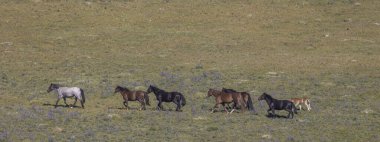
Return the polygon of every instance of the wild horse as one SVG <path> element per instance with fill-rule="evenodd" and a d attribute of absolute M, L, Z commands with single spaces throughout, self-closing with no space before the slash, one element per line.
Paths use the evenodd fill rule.
<path fill-rule="evenodd" d="M 222 105 L 223 105 L 225 111 L 230 114 L 231 113 L 236 109 L 238 108 L 242 108 L 244 111 L 247 107 L 247 100 L 246 102 L 244 98 L 248 98 L 247 95 L 239 92 L 226 93 L 226 92 L 216 90 L 212 89 L 209 89 L 207 96 L 207 97 L 214 96 L 215 98 L 215 105 L 211 112 L 212 113 Z M 227 108 L 225 107 L 226 103 L 227 105 L 233 102 L 234 104 L 234 108 L 230 111 L 232 112 L 228 112 Z"/>
<path fill-rule="evenodd" d="M 302 104 L 304 104 L 309 112 L 311 110 L 310 99 L 306 98 L 308 97 L 304 97 L 302 98 L 292 98 L 288 101 L 290 101 L 294 103 L 296 107 L 299 106 L 299 110 L 303 110 L 302 108 Z"/>
<path fill-rule="evenodd" d="M 185 106 L 186 102 L 185 98 L 181 93 L 177 92 L 168 92 L 164 90 L 160 89 L 157 87 L 150 85 L 148 89 L 147 90 L 147 94 L 151 93 L 152 92 L 154 93 L 158 102 L 158 106 L 157 109 L 162 110 L 163 110 L 162 102 L 172 102 L 176 104 L 177 105 L 176 110 L 177 111 L 181 111 L 181 107 Z"/>
<path fill-rule="evenodd" d="M 126 106 L 129 110 L 128 101 L 136 101 L 140 102 L 141 108 L 140 106 L 140 110 L 146 110 L 145 104 L 150 106 L 149 100 L 149 96 L 148 96 L 147 92 L 143 91 L 132 91 L 125 87 L 117 86 L 114 93 L 116 93 L 120 92 L 124 100 L 123 104 L 124 104 L 125 108 Z"/>
<path fill-rule="evenodd" d="M 293 113 L 297 114 L 297 110 L 295 106 L 291 101 L 287 100 L 278 100 L 273 98 L 273 97 L 266 93 L 263 93 L 258 99 L 259 101 L 264 100 L 266 101 L 269 107 L 269 109 L 267 110 L 269 117 L 271 112 L 273 116 L 276 116 L 275 111 L 276 110 L 285 110 L 289 112 L 287 118 L 290 118 L 290 114 L 292 119 L 294 115 Z"/>
<path fill-rule="evenodd" d="M 78 99 L 79 99 L 81 104 L 82 108 L 84 108 L 85 98 L 83 89 L 76 87 L 61 87 L 60 85 L 51 83 L 47 91 L 49 93 L 54 90 L 55 91 L 57 92 L 58 96 L 58 98 L 56 102 L 55 107 L 56 108 L 60 99 L 63 98 L 65 103 L 67 107 L 69 106 L 66 102 L 66 98 L 68 98 L 75 97 L 75 101 L 73 105 L 74 107 Z"/>
<path fill-rule="evenodd" d="M 255 113 L 253 114 L 257 114 L 257 113 L 253 105 L 252 98 L 251 100 L 251 95 L 249 93 L 245 92 L 239 92 L 233 89 L 222 88 L 222 91 L 226 93 L 241 93 L 239 94 L 243 96 L 241 97 L 245 100 L 243 101 L 246 102 L 247 106 L 246 104 L 247 109 L 253 112 Z M 237 108 L 236 104 L 234 102 L 233 108 Z"/>

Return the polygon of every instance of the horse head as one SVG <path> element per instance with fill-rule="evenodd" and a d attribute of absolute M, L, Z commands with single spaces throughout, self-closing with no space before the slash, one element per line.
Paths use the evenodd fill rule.
<path fill-rule="evenodd" d="M 209 89 L 206 97 L 207 98 L 211 96 L 215 96 L 213 95 L 215 94 L 217 90 L 211 89 Z"/>
<path fill-rule="evenodd" d="M 123 87 L 119 86 L 118 85 L 115 89 L 114 93 L 117 93 L 122 91 Z"/>
<path fill-rule="evenodd" d="M 54 90 L 55 90 L 59 88 L 59 86 L 60 85 L 56 84 L 51 83 L 47 91 L 49 93 Z"/>
<path fill-rule="evenodd" d="M 262 100 L 266 100 L 268 97 L 268 99 L 272 99 L 272 97 L 268 94 L 264 92 L 258 99 L 259 101 Z"/>
<path fill-rule="evenodd" d="M 266 100 L 267 102 L 267 99 L 270 99 L 271 101 L 272 97 L 270 95 L 264 92 L 258 99 L 260 106 L 261 108 L 262 106 L 262 101 L 260 100 Z"/>
<path fill-rule="evenodd" d="M 150 85 L 147 90 L 148 91 L 146 91 L 148 95 L 150 93 L 153 92 L 154 86 Z"/>

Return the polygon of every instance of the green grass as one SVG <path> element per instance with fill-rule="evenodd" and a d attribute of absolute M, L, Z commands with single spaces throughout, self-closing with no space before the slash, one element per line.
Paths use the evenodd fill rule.
<path fill-rule="evenodd" d="M 327 0 L 284 0 L 280 1 L 256 0 L 218 1 L 212 0 L 124 1 L 120 0 L 106 1 L 14 0 L 16 1 L 0 1 L 0 115 L 3 116 L 0 122 L 0 141 L 200 141 L 379 141 L 380 122 L 379 118 L 380 50 L 379 1 Z M 133 89 L 145 90 L 149 84 L 155 84 L 163 89 L 183 92 L 188 102 L 182 112 L 166 111 L 155 111 L 156 103 L 154 96 L 150 95 L 152 102 L 147 111 L 121 110 L 116 108 L 123 108 L 121 96 L 112 92 L 116 85 L 123 85 Z M 247 113 L 238 113 L 227 115 L 221 112 L 210 114 L 209 109 L 214 106 L 213 98 L 204 99 L 209 88 L 221 89 L 221 87 L 233 88 L 242 91 L 249 91 L 254 97 L 254 105 L 259 112 L 257 116 Z M 272 119 L 265 117 L 267 106 L 260 107 L 257 98 L 262 92 L 268 92 L 280 99 L 306 96 L 311 98 L 312 111 L 308 112 L 302 111 L 291 120 L 283 119 Z M 54 104 L 57 94 L 45 93 L 50 83 L 56 83 L 84 88 L 86 95 L 86 109 L 56 108 L 45 104 Z M 164 108 L 175 109 L 173 104 L 165 103 Z M 138 102 L 130 102 L 132 108 L 139 108 Z M 286 115 L 285 111 L 279 114 Z"/>

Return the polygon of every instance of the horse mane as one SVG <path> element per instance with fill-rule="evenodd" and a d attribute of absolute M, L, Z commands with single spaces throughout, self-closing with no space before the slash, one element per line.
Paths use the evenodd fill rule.
<path fill-rule="evenodd" d="M 150 85 L 150 86 L 153 90 L 167 92 L 153 85 Z"/>
<path fill-rule="evenodd" d="M 210 87 L 209 91 L 212 91 L 214 93 L 215 92 L 219 93 L 222 92 L 216 89 L 211 89 Z"/>
<path fill-rule="evenodd" d="M 223 92 L 228 91 L 235 92 L 239 92 L 233 89 L 231 89 L 225 88 L 223 86 L 222 90 Z"/>
<path fill-rule="evenodd" d="M 273 99 L 273 97 L 268 94 L 264 92 L 263 95 L 264 95 L 270 99 L 274 100 Z"/>
<path fill-rule="evenodd" d="M 51 84 L 52 85 L 57 86 L 61 86 L 63 85 L 52 83 Z"/>
<path fill-rule="evenodd" d="M 123 91 L 130 91 L 127 87 L 117 86 L 117 88 L 119 88 Z"/>
<path fill-rule="evenodd" d="M 59 84 L 51 83 L 50 87 L 51 86 L 53 86 L 58 88 L 63 87 L 65 87 L 63 85 Z"/>

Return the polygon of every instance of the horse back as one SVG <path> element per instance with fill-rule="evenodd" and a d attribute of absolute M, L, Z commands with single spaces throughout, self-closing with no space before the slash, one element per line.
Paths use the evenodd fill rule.
<path fill-rule="evenodd" d="M 62 97 L 71 97 L 76 96 L 77 98 L 81 98 L 81 89 L 78 87 L 60 87 L 58 90 L 58 95 L 60 95 Z"/>
<path fill-rule="evenodd" d="M 292 98 L 288 101 L 290 101 L 294 103 L 303 103 L 308 99 L 306 98 Z"/>
<path fill-rule="evenodd" d="M 275 100 L 273 101 L 274 105 L 273 103 L 275 109 L 280 110 L 281 110 L 285 108 L 290 104 L 292 104 L 292 102 L 288 100 Z"/>

